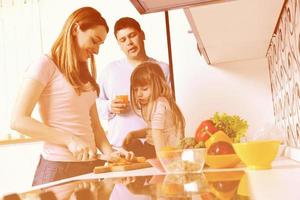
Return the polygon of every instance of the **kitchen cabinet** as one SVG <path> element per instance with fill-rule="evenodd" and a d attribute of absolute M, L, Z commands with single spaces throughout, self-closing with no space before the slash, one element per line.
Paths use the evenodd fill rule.
<path fill-rule="evenodd" d="M 213 64 L 261 58 L 265 58 L 275 29 L 280 16 L 283 5 L 285 1 L 283 0 L 240 0 L 236 1 L 223 1 L 222 3 L 203 6 L 196 6 L 185 9 L 185 13 L 188 19 L 192 29 L 192 31 L 197 41 L 200 52 L 205 58 L 208 64 Z"/>

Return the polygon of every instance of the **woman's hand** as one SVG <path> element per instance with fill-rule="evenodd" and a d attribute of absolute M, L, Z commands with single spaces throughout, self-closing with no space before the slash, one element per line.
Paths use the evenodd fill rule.
<path fill-rule="evenodd" d="M 110 154 L 101 154 L 100 159 L 105 160 L 111 162 L 115 162 L 119 161 L 122 157 L 125 157 L 126 160 L 133 160 L 135 157 L 133 152 L 131 151 L 126 151 L 125 149 L 121 148 L 119 150 L 111 152 Z"/>
<path fill-rule="evenodd" d="M 76 136 L 71 136 L 71 138 L 67 145 L 67 146 L 69 150 L 78 161 L 88 161 L 94 159 L 96 155 L 96 152 L 91 148 L 89 144 L 80 138 Z"/>

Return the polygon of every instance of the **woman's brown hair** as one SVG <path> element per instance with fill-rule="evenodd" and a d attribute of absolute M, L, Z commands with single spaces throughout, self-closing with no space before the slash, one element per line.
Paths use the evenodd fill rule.
<path fill-rule="evenodd" d="M 94 57 L 92 54 L 91 58 L 90 63 L 82 63 L 78 60 L 75 45 L 75 39 L 72 34 L 75 24 L 78 24 L 83 31 L 93 28 L 96 26 L 104 26 L 108 33 L 109 29 L 105 19 L 101 15 L 98 11 L 93 8 L 89 7 L 82 7 L 71 14 L 66 21 L 61 32 L 56 40 L 53 45 L 51 51 L 51 56 L 61 72 L 79 95 L 84 91 L 86 91 L 85 86 L 85 82 L 90 82 L 93 88 L 93 89 L 97 91 L 97 95 L 99 96 L 99 87 L 96 81 L 96 69 Z M 85 77 L 85 81 L 83 77 Z"/>

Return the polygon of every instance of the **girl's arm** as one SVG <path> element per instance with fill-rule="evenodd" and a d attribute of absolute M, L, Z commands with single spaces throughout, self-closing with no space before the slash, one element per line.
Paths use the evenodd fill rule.
<path fill-rule="evenodd" d="M 146 138 L 147 133 L 148 129 L 146 128 L 142 129 L 129 132 L 124 140 L 122 145 L 124 146 L 128 145 L 133 138 Z"/>
<path fill-rule="evenodd" d="M 166 137 L 163 132 L 164 129 L 168 127 L 165 127 L 165 121 L 168 120 L 167 114 L 167 110 L 171 109 L 170 108 L 169 103 L 165 97 L 160 97 L 156 100 L 156 104 L 152 112 L 151 117 L 151 126 L 149 127 L 152 127 L 150 131 L 152 136 L 153 142 L 157 156 L 159 155 L 158 153 L 161 148 L 168 145 L 168 141 L 166 141 Z"/>
<path fill-rule="evenodd" d="M 166 143 L 161 129 L 152 129 L 148 131 L 151 131 L 152 139 L 153 139 L 153 143 L 155 147 L 156 154 L 158 157 L 160 149 L 165 146 L 166 146 Z"/>
<path fill-rule="evenodd" d="M 136 130 L 129 133 L 130 134 L 135 138 L 145 138 L 147 134 L 148 128 L 143 128 L 145 129 Z"/>
<path fill-rule="evenodd" d="M 89 145 L 81 139 L 69 133 L 52 128 L 32 118 L 31 115 L 34 108 L 45 86 L 37 80 L 29 79 L 25 79 L 21 89 L 18 96 L 12 115 L 11 122 L 11 128 L 17 131 L 30 137 L 42 140 L 50 143 L 67 146 L 70 151 L 77 160 L 87 160 L 93 156 L 93 153 L 89 147 Z"/>
<path fill-rule="evenodd" d="M 118 159 L 119 155 L 120 154 L 124 155 L 126 159 L 128 159 L 130 160 L 134 158 L 134 156 L 132 152 L 129 152 L 123 149 L 118 152 L 114 151 L 111 144 L 110 144 L 102 127 L 99 119 L 97 110 L 96 103 L 92 106 L 92 107 L 90 111 L 91 122 L 93 131 L 94 132 L 95 142 L 97 147 L 105 156 L 104 158 L 108 160 L 114 160 Z"/>

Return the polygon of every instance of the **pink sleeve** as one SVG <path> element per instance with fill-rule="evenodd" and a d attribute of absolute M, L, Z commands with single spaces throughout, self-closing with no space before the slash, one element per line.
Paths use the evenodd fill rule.
<path fill-rule="evenodd" d="M 160 99 L 157 103 L 155 108 L 152 114 L 151 119 L 151 128 L 154 129 L 164 129 L 166 113 L 167 106 L 165 101 L 160 101 Z"/>
<path fill-rule="evenodd" d="M 55 70 L 55 68 L 53 64 L 51 62 L 50 58 L 47 57 L 47 56 L 43 56 L 33 63 L 27 68 L 25 72 L 25 76 L 26 78 L 30 78 L 38 81 L 45 85 L 49 82 Z"/>

